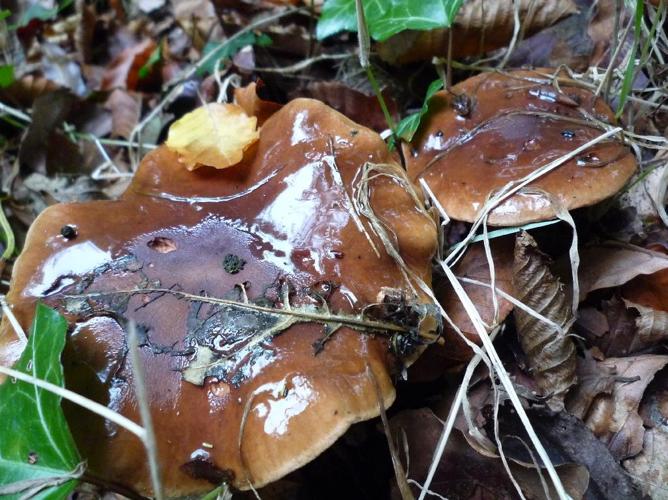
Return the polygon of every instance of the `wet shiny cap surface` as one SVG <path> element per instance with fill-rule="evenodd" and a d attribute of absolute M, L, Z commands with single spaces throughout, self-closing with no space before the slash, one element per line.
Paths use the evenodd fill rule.
<path fill-rule="evenodd" d="M 414 182 L 424 178 L 450 217 L 462 221 L 473 222 L 490 196 L 509 182 L 520 179 L 605 133 L 605 128 L 614 123 L 614 115 L 606 104 L 576 82 L 560 76 L 557 85 L 550 77 L 555 70 L 522 71 L 484 73 L 468 79 L 452 88 L 452 93 L 440 92 L 431 101 L 429 113 L 413 143 L 404 149 L 409 175 Z M 543 190 L 555 197 L 568 210 L 594 204 L 616 193 L 628 180 L 637 168 L 633 153 L 615 137 L 600 142 L 531 183 L 528 187 Z M 488 219 L 491 225 L 510 226 L 554 217 L 555 210 L 545 195 L 534 193 L 518 193 L 496 207 Z"/>
<path fill-rule="evenodd" d="M 383 164 L 392 161 L 381 137 L 315 100 L 294 100 L 263 122 L 260 138 L 241 163 L 222 171 L 205 168 L 187 172 L 175 153 L 162 146 L 145 157 L 130 188 L 119 200 L 55 205 L 44 212 L 31 227 L 24 251 L 15 264 L 8 300 L 24 329 L 30 324 L 37 299 L 63 312 L 72 326 L 63 360 L 68 387 L 140 422 L 128 356 L 125 330 L 130 319 L 136 324 L 165 488 L 170 496 L 204 493 L 226 480 L 239 489 L 262 486 L 307 463 L 335 441 L 352 423 L 374 417 L 394 400 L 392 376 L 402 362 L 393 352 L 397 331 L 414 333 L 415 317 L 428 316 L 417 281 L 430 282 L 430 262 L 436 247 L 436 225 L 406 188 L 407 180 L 396 166 L 385 166 L 384 175 L 369 176 L 367 184 L 360 184 L 367 162 Z M 79 447 L 92 472 L 150 494 L 148 467 L 143 446 L 133 435 L 83 410 L 67 406 L 66 411 Z M 391 257 L 366 216 L 354 208 L 360 189 L 403 263 L 403 268 Z M 0 332 L 0 363 L 12 364 L 22 347 L 6 321 Z M 394 329 L 359 327 L 351 318 L 393 325 Z M 415 337 L 397 342 L 408 352 Z M 346 319 L 320 321 L 323 316 Z M 374 303 L 375 315 L 365 314 Z"/>

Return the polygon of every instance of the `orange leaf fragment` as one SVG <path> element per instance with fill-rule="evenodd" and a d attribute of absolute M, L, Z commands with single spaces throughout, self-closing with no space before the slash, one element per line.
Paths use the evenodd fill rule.
<path fill-rule="evenodd" d="M 221 169 L 235 165 L 243 159 L 243 152 L 258 140 L 257 118 L 248 116 L 241 107 L 235 104 L 210 103 L 200 107 L 182 117 L 171 125 L 166 143 L 169 148 L 177 152 L 188 170 L 193 170 L 202 166 L 208 166 Z"/>

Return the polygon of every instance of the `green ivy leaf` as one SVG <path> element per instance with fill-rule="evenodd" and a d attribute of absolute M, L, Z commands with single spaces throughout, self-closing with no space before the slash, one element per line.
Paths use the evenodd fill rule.
<path fill-rule="evenodd" d="M 159 43 L 157 47 L 153 51 L 144 65 L 139 68 L 138 75 L 140 79 L 146 78 L 150 73 L 154 66 L 160 62 L 162 58 L 162 43 Z"/>
<path fill-rule="evenodd" d="M 423 117 L 429 110 L 429 101 L 437 92 L 443 88 L 443 82 L 440 78 L 432 82 L 429 86 L 421 109 L 416 113 L 410 115 L 403 119 L 398 125 L 396 131 L 397 136 L 407 142 L 410 142 L 419 128 L 419 126 Z"/>
<path fill-rule="evenodd" d="M 10 17 L 12 13 L 11 12 L 9 9 L 4 9 L 0 10 L 0 21 L 4 20 Z"/>
<path fill-rule="evenodd" d="M 464 0 L 363 0 L 365 16 L 371 37 L 378 41 L 383 41 L 395 34 L 408 29 L 419 30 L 428 30 L 450 26 Z M 355 4 L 355 0 L 326 0 L 317 27 L 317 39 L 322 39 L 342 31 L 357 31 Z"/>
<path fill-rule="evenodd" d="M 14 70 L 14 66 L 10 64 L 8 65 L 0 65 L 0 88 L 5 88 L 11 85 L 15 81 Z"/>
<path fill-rule="evenodd" d="M 215 70 L 216 62 L 222 59 L 224 60 L 232 57 L 244 47 L 248 45 L 254 45 L 262 47 L 268 46 L 272 44 L 271 38 L 265 34 L 256 35 L 254 32 L 247 32 L 229 42 L 209 42 L 204 46 L 202 57 L 206 57 L 212 52 L 216 52 L 209 61 L 198 68 L 197 75 L 202 76 L 208 74 L 212 74 Z"/>
<path fill-rule="evenodd" d="M 624 75 L 620 92 L 618 108 L 617 107 L 616 118 L 619 118 L 623 113 L 625 104 L 631 92 L 633 82 L 636 70 L 636 56 L 638 49 L 643 17 L 643 0 L 636 0 L 636 3 L 634 17 L 634 41 Z"/>
<path fill-rule="evenodd" d="M 8 379 L 0 387 L 0 420 L 2 428 L 0 435 L 0 497 L 10 499 L 28 496 L 34 499 L 65 498 L 77 483 L 73 478 L 80 462 L 80 458 L 62 410 L 60 397 L 29 383 Z M 16 365 L 15 369 L 62 387 L 64 383 L 63 369 L 60 360 L 65 341 L 67 323 L 59 313 L 42 304 L 38 304 L 27 347 Z"/>

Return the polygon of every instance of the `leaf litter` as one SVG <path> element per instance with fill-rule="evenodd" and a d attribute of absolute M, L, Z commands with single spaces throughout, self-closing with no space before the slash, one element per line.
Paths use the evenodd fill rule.
<path fill-rule="evenodd" d="M 626 478 L 620 474 L 619 462 L 623 456 L 631 456 L 623 461 L 624 465 L 645 489 L 646 493 L 660 498 L 665 490 L 665 480 L 660 475 L 662 460 L 660 455 L 651 451 L 660 449 L 657 445 L 665 440 L 665 432 L 659 427 L 648 427 L 647 421 L 640 421 L 642 408 L 646 407 L 645 399 L 657 393 L 650 381 L 657 373 L 661 374 L 662 358 L 666 343 L 665 334 L 665 302 L 662 292 L 665 259 L 652 248 L 648 248 L 642 236 L 650 225 L 661 224 L 664 190 L 652 186 L 652 195 L 659 210 L 653 221 L 651 212 L 645 213 L 642 220 L 635 218 L 634 223 L 642 232 L 635 230 L 634 245 L 622 247 L 603 243 L 585 232 L 584 241 L 590 240 L 588 245 L 580 249 L 581 263 L 579 276 L 581 304 L 574 332 L 582 335 L 583 340 L 573 336 L 567 337 L 577 348 L 578 381 L 568 395 L 566 410 L 579 416 L 600 434 L 600 441 L 583 432 L 581 424 L 574 420 L 564 410 L 556 415 L 545 415 L 530 411 L 529 416 L 541 439 L 553 443 L 545 429 L 548 421 L 558 429 L 561 424 L 566 430 L 560 437 L 565 443 L 577 442 L 584 451 L 599 452 L 599 461 L 580 457 L 571 461 L 586 468 L 590 477 L 588 495 L 601 498 L 614 498 L 622 493 L 631 499 L 637 494 Z M 110 34 L 113 39 L 112 49 L 92 51 L 81 60 L 89 61 L 81 68 L 87 82 L 95 87 L 93 75 L 116 70 L 112 60 L 129 47 L 136 46 L 138 40 L 146 40 L 146 34 L 157 41 L 156 33 L 169 33 L 169 44 L 165 45 L 165 59 L 152 67 L 154 81 L 140 81 L 139 70 L 146 64 L 132 64 L 125 78 L 118 77 L 118 86 L 138 86 L 140 90 L 126 116 L 116 118 L 112 135 L 122 138 L 120 145 L 104 145 L 110 152 L 119 173 L 130 173 L 137 159 L 131 156 L 146 150 L 138 131 L 144 131 L 150 121 L 156 130 L 154 137 L 156 142 L 160 136 L 165 137 L 169 120 L 162 109 L 163 95 L 158 92 L 159 83 L 169 81 L 169 67 L 179 66 L 185 70 L 181 75 L 188 75 L 193 62 L 197 65 L 198 50 L 204 47 L 208 30 L 198 30 L 205 25 L 211 26 L 209 32 L 215 34 L 222 24 L 235 30 L 248 24 L 253 19 L 244 8 L 216 19 L 212 14 L 214 5 L 204 1 L 205 8 L 200 12 L 210 12 L 205 22 L 190 15 L 184 16 L 171 28 L 160 27 L 159 9 L 147 8 L 142 16 L 149 21 L 142 27 L 121 27 L 106 13 L 100 12 L 96 30 L 98 37 L 101 33 Z M 620 10 L 613 2 L 598 2 L 592 7 L 591 2 L 579 2 L 580 16 L 595 14 L 585 20 L 592 25 L 586 34 L 580 33 L 584 39 L 583 44 L 590 40 L 594 49 L 578 55 L 577 62 L 579 66 L 574 76 L 584 85 L 601 89 L 613 97 L 623 90 L 625 78 L 623 70 L 633 66 L 630 55 L 631 37 L 638 36 L 632 26 L 626 33 L 627 38 L 613 43 L 610 36 L 612 32 L 623 33 L 613 29 L 615 24 L 623 28 L 629 25 L 633 16 L 632 8 Z M 641 58 L 640 65 L 635 65 L 636 76 L 641 72 L 646 81 L 636 80 L 622 111 L 622 119 L 628 131 L 625 135 L 643 161 L 651 160 L 656 150 L 661 155 L 667 144 L 665 137 L 665 123 L 661 122 L 662 112 L 660 108 L 663 98 L 661 90 L 662 77 L 659 71 L 660 64 L 651 65 Z M 68 161 L 71 167 L 83 164 L 77 152 L 62 140 L 67 132 L 61 122 L 35 138 L 40 144 L 49 142 L 52 148 L 50 159 L 44 159 L 42 151 L 21 145 L 19 137 L 9 137 L 12 143 L 8 151 L 11 156 L 22 147 L 26 165 L 49 177 L 53 171 L 64 171 Z M 47 80 L 53 72 L 44 72 L 46 81 L 39 71 L 25 72 L 17 71 L 16 80 L 9 89 L 17 89 L 19 84 L 29 93 L 43 93 L 48 86 L 54 84 L 59 87 L 71 85 L 64 82 Z M 516 369 L 517 363 L 504 346 L 518 329 L 517 320 L 505 320 L 505 332 L 496 337 L 495 346 L 508 370 L 520 380 L 524 380 Z M 300 85 L 293 76 L 277 73 L 277 76 L 262 75 L 271 83 L 263 90 L 278 95 L 299 95 Z M 505 55 L 504 48 L 510 42 L 507 37 L 500 49 L 491 52 L 492 60 L 485 57 L 453 61 L 453 67 L 461 68 L 455 71 L 455 79 L 464 76 L 456 72 L 473 67 L 482 68 L 502 59 Z M 46 28 L 46 37 L 55 40 L 56 30 L 52 30 L 52 24 L 61 17 L 68 17 L 74 12 L 66 9 L 61 12 L 56 11 L 34 17 L 28 22 L 29 17 L 22 17 L 26 29 L 29 23 L 39 23 L 41 29 Z M 526 55 L 522 56 L 522 39 L 532 32 L 531 17 L 522 12 L 520 29 L 517 33 L 518 43 L 509 61 L 518 66 L 527 62 Z M 281 47 L 275 40 L 273 46 L 257 47 L 256 54 L 258 68 L 276 65 Z M 454 434 L 453 441 L 466 459 L 456 458 L 441 462 L 439 467 L 466 461 L 477 462 L 481 456 L 476 452 L 471 456 L 469 444 L 459 434 Z M 298 77 L 327 82 L 332 76 L 332 69 L 316 63 L 297 72 Z M 39 196 L 41 200 L 32 214 L 63 196 L 43 196 L 44 191 L 59 192 L 56 188 L 45 189 L 46 182 L 36 183 L 28 181 L 27 185 L 32 187 L 34 193 L 27 196 Z M 483 431 L 491 439 L 497 432 L 489 424 L 495 413 L 472 407 L 470 397 L 466 404 L 470 422 L 476 419 L 488 420 L 488 429 Z M 654 37 L 645 39 L 647 53 L 657 61 L 662 61 L 659 48 L 665 45 L 665 34 L 657 29 Z M 410 90 L 407 110 L 404 104 L 400 105 L 402 115 L 406 117 L 408 111 L 419 109 L 423 103 L 426 87 L 426 83 L 420 91 Z M 513 463 L 513 475 L 521 485 L 525 493 L 534 492 L 539 496 L 543 494 L 544 480 L 536 476 L 533 486 L 528 485 Z M 185 44 L 186 50 L 176 53 L 178 39 L 173 33 L 181 33 L 188 22 L 196 28 L 197 34 Z M 662 12 L 648 5 L 641 30 L 646 38 L 654 25 L 654 19 Z M 426 31 L 430 45 L 440 50 L 439 56 L 444 56 L 447 49 L 447 37 Z M 418 448 L 417 460 L 430 462 L 428 454 L 418 452 L 420 448 L 431 449 L 437 443 L 439 427 Z M 13 227 L 17 227 L 20 206 L 13 198 L 4 206 L 10 216 L 9 221 Z M 498 461 L 495 476 L 512 497 L 516 488 L 504 476 L 505 468 L 498 468 Z M 508 21 L 504 21 L 504 32 L 506 37 L 511 36 L 516 29 L 514 15 L 505 6 Z M 67 199 L 81 199 L 91 187 L 76 183 Z M 469 477 L 476 488 L 485 489 L 490 485 L 484 481 L 489 476 L 482 472 Z M 582 495 L 581 489 L 571 490 L 566 477 L 562 477 L 561 468 L 565 465 L 557 460 L 554 464 L 567 490 L 575 497 Z M 462 257 L 462 251 L 472 238 L 466 238 L 456 251 L 446 258 L 449 266 Z M 491 268 L 486 274 L 475 276 L 478 281 L 487 283 L 488 289 L 495 293 Z M 514 451 L 508 443 L 501 424 L 499 431 L 504 442 L 503 452 L 509 454 L 511 463 Z M 27 111 L 27 106 L 14 98 L 8 101 L 3 97 L 3 102 L 15 107 L 18 112 Z M 491 384 L 496 385 L 494 370 L 488 369 L 487 374 L 478 369 L 476 379 L 490 377 Z M 345 34 L 339 38 L 334 38 L 337 51 L 347 50 Z M 553 250 L 554 245 L 548 244 L 545 250 L 544 238 L 540 239 L 541 249 L 557 257 L 561 252 Z M 538 313 L 553 319 L 550 315 L 531 305 L 529 300 L 522 297 L 516 297 Z M 296 64 L 314 54 L 296 52 L 292 60 Z M 414 476 L 422 484 L 425 475 L 420 477 L 411 475 L 411 468 L 407 466 L 408 480 L 416 488 L 421 488 L 412 481 Z M 328 92 L 325 87 L 311 86 L 315 90 L 312 96 L 318 98 Z M 216 72 L 235 72 L 234 68 L 225 61 Z M 439 482 L 428 491 L 447 495 L 448 489 L 439 489 Z M 561 16 L 561 23 L 572 22 L 572 10 Z M 305 43 L 306 50 L 322 50 L 318 43 Z M 535 399 L 521 397 L 523 406 L 535 405 Z M 497 283 L 500 292 L 494 301 L 505 304 L 501 294 L 505 289 Z M 489 360 L 480 349 L 476 355 L 477 362 Z M 502 407 L 498 416 L 502 425 L 508 419 Z M 614 479 L 624 486 L 616 493 L 611 485 Z M 554 52 L 547 57 L 547 62 L 559 61 L 558 53 Z M 489 316 L 482 315 L 484 329 L 489 332 Z M 612 455 L 604 454 L 597 443 L 601 443 L 609 449 Z M 495 306 L 488 303 L 482 309 L 488 313 L 495 310 Z M 527 464 L 539 459 L 527 456 L 525 451 L 523 458 Z M 113 193 L 107 186 L 97 184 L 94 188 Z M 487 398 L 491 402 L 504 400 L 507 396 L 502 394 L 497 398 Z M 408 427 L 420 421 L 406 416 Z M 151 115 L 155 120 L 146 120 L 150 109 L 160 109 Z M 54 154 L 60 147 L 67 152 L 65 157 Z M 58 65 L 53 59 L 45 58 L 43 64 Z M 588 228 L 589 221 L 583 224 L 583 220 L 576 217 L 579 226 Z M 145 51 L 141 58 L 148 59 L 155 51 Z M 34 215 L 26 215 L 21 218 L 27 225 Z M 432 74 L 423 79 L 427 84 L 438 75 Z M 579 406 L 569 406 L 573 398 L 580 399 Z M 447 477 L 455 476 L 461 472 L 455 467 Z M 581 468 L 574 475 L 582 485 Z M 474 230 L 468 236 L 485 238 Z M 510 431 L 512 435 L 521 435 L 521 428 Z M 74 173 L 88 179 L 88 171 Z M 344 71 L 342 85 L 346 85 L 348 76 Z M 375 34 L 388 32 L 389 28 L 383 27 Z M 530 314 L 531 321 L 540 324 L 540 320 Z M 24 30 L 21 37 L 35 37 Z M 3 174 L 12 167 L 7 163 L 3 168 Z M 536 37 L 544 33 L 545 29 L 537 29 Z M 554 461 L 550 443 L 547 450 Z M 170 100 L 176 92 L 166 92 Z M 196 97 L 192 104 L 203 104 Z M 22 239 L 20 235 L 22 230 L 17 231 L 19 244 Z M 408 446 L 409 452 L 415 453 L 414 447 Z M 492 246 L 492 255 L 496 260 L 496 252 Z M 477 40 L 484 43 L 485 34 Z M 72 49 L 66 43 L 62 42 L 68 51 Z M 454 383 L 458 384 L 462 380 L 455 377 Z M 303 24 L 306 16 L 295 24 Z M 451 308 L 458 307 L 453 304 L 447 311 L 451 315 Z M 556 19 L 545 23 L 552 26 Z M 113 104 L 112 112 L 120 108 Z M 619 64 L 620 70 L 615 69 L 614 63 Z M 528 435 L 522 438 L 528 444 Z M 53 133 L 60 137 L 52 140 Z M 388 409 L 391 420 L 393 410 Z M 564 50 L 570 53 L 572 46 Z M 25 94 L 19 98 L 25 102 Z M 519 314 L 515 306 L 515 318 Z M 527 450 L 523 443 L 519 448 Z M 462 496 L 470 497 L 470 491 Z M 541 228 L 531 231 L 540 233 Z M 638 48 L 642 49 L 644 45 L 639 43 Z M 454 59 L 463 59 L 455 54 Z M 151 87 L 157 80 L 158 86 Z M 476 223 L 473 228 L 482 227 Z M 599 69 L 592 68 L 598 63 Z M 607 71 L 608 66 L 614 70 Z M 83 141 L 77 137 L 79 144 Z M 373 60 L 378 65 L 383 64 Z M 128 149 L 133 151 L 128 155 Z"/>

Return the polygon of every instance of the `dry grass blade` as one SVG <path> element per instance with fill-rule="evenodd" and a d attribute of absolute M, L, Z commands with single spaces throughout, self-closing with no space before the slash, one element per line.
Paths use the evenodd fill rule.
<path fill-rule="evenodd" d="M 376 392 L 381 419 L 383 427 L 387 440 L 396 480 L 402 500 L 414 500 L 414 497 L 406 478 L 406 474 L 402 465 L 396 445 L 393 439 L 389 423 L 387 417 L 383 400 L 383 396 L 377 379 L 370 365 L 367 364 L 367 375 L 371 380 Z"/>
<path fill-rule="evenodd" d="M 535 241 L 528 233 L 524 232 L 517 237 L 515 250 L 514 273 L 514 285 L 519 294 L 519 300 L 563 327 L 561 333 L 520 309 L 514 311 L 520 343 L 527 357 L 528 363 L 536 382 L 545 395 L 552 395 L 547 402 L 549 407 L 558 412 L 564 407 L 563 399 L 570 387 L 576 383 L 576 355 L 573 340 L 563 332 L 573 317 L 564 285 L 550 272 L 547 256 L 541 253 Z"/>
<path fill-rule="evenodd" d="M 526 413 L 510 379 L 488 335 L 483 322 L 474 305 L 449 267 L 442 260 L 441 266 L 452 286 L 470 317 L 473 324 L 482 342 L 485 352 L 489 358 L 494 371 L 498 377 L 513 405 L 532 442 L 549 473 L 551 480 L 560 499 L 566 499 L 570 498 L 566 492 L 560 479 L 545 449 L 541 443 Z M 430 469 L 430 474 L 424 485 L 423 494 L 420 499 L 424 499 L 424 494 L 429 487 L 433 474 Z"/>
<path fill-rule="evenodd" d="M 67 389 L 58 386 L 16 370 L 0 365 L 0 373 L 8 376 L 34 385 L 70 401 L 116 424 L 134 434 L 144 442 L 146 433 L 145 429 L 123 416 L 98 403 Z"/>
<path fill-rule="evenodd" d="M 160 469 L 157 457 L 157 447 L 146 389 L 144 375 L 140 360 L 136 326 L 133 321 L 128 324 L 128 352 L 132 366 L 134 387 L 141 418 L 145 431 L 145 436 L 143 441 L 147 452 L 154 496 L 156 500 L 162 500 L 164 497 L 162 485 L 160 477 Z"/>

